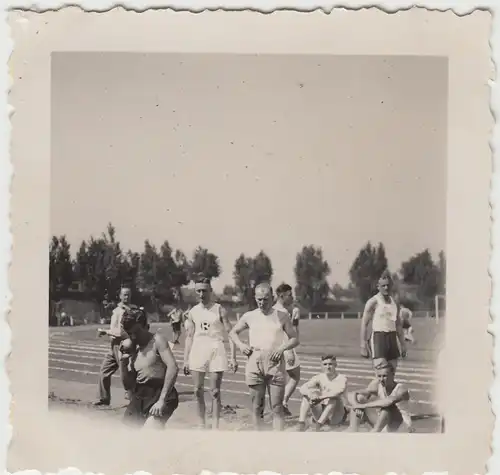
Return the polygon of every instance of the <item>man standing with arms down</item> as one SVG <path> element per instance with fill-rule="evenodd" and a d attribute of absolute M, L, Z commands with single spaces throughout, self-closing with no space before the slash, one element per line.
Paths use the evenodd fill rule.
<path fill-rule="evenodd" d="M 285 416 L 290 416 L 292 415 L 288 407 L 288 402 L 296 388 L 300 380 L 300 362 L 296 353 L 295 348 L 291 350 L 285 351 L 284 355 L 286 367 L 286 371 L 288 379 L 285 386 L 283 404 L 283 408 Z M 273 308 L 284 313 L 291 319 L 292 325 L 295 323 L 292 319 L 289 309 L 293 302 L 292 288 L 290 285 L 283 283 L 276 288 L 277 301 Z M 298 328 L 294 325 L 296 333 Z"/>
<path fill-rule="evenodd" d="M 261 423 L 260 409 L 262 401 L 268 391 L 273 415 L 273 430 L 283 431 L 284 427 L 283 400 L 284 395 L 286 366 L 284 356 L 285 352 L 298 346 L 299 342 L 290 319 L 287 314 L 273 308 L 273 294 L 271 286 L 267 283 L 260 283 L 255 289 L 255 299 L 258 308 L 245 313 L 235 325 L 230 333 L 230 337 L 248 359 L 246 366 L 246 382 L 250 389 L 252 404 L 252 415 L 255 428 L 259 431 Z M 249 343 L 246 344 L 240 340 L 239 335 L 244 330 L 249 330 Z"/>
<path fill-rule="evenodd" d="M 99 389 L 99 400 L 93 404 L 96 406 L 108 406 L 111 401 L 111 378 L 114 373 L 119 370 L 123 386 L 127 393 L 129 399 L 131 388 L 126 376 L 127 373 L 126 368 L 127 363 L 121 359 L 120 350 L 120 343 L 129 337 L 122 327 L 122 321 L 123 317 L 126 312 L 138 308 L 130 304 L 131 296 L 131 289 L 127 287 L 123 287 L 120 292 L 120 301 L 117 306 L 112 312 L 110 326 L 109 330 L 101 329 L 98 330 L 98 336 L 109 336 L 111 340 L 109 349 L 100 368 Z"/>
<path fill-rule="evenodd" d="M 406 358 L 406 344 L 398 305 L 392 296 L 392 278 L 387 271 L 383 273 L 378 282 L 378 293 L 367 301 L 362 318 L 361 329 L 361 356 L 367 358 L 371 356 L 375 367 L 385 360 L 396 370 L 399 356 Z M 372 328 L 371 337 L 368 337 L 368 327 L 371 322 Z"/>
<path fill-rule="evenodd" d="M 224 344 L 225 334 L 230 332 L 231 326 L 225 310 L 220 304 L 213 302 L 210 279 L 202 278 L 195 285 L 195 289 L 199 303 L 190 310 L 186 322 L 186 337 L 184 361 L 184 374 L 193 373 L 194 390 L 197 402 L 200 428 L 205 428 L 205 421 L 206 409 L 204 391 L 204 385 L 205 373 L 209 374 L 210 393 L 212 401 L 212 428 L 217 429 L 219 425 L 221 402 L 220 395 L 223 373 L 229 368 L 236 372 L 237 368 L 235 348 L 234 343 L 230 339 L 230 350 L 231 354 L 229 363 Z"/>

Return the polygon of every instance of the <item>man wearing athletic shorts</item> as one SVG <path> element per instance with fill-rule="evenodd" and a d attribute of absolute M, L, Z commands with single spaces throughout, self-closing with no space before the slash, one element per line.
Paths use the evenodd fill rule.
<path fill-rule="evenodd" d="M 286 366 L 284 355 L 286 351 L 295 348 L 299 343 L 295 330 L 288 315 L 273 308 L 273 294 L 271 286 L 266 283 L 260 283 L 255 289 L 255 299 L 258 308 L 245 313 L 235 325 L 230 333 L 230 337 L 244 355 L 248 357 L 245 379 L 251 393 L 253 422 L 256 430 L 261 429 L 261 402 L 269 392 L 270 403 L 273 413 L 273 430 L 283 431 L 284 427 L 283 400 L 284 395 Z M 244 330 L 249 330 L 249 341 L 247 345 L 239 339 L 239 334 Z"/>
<path fill-rule="evenodd" d="M 381 360 L 387 360 L 396 370 L 398 358 L 400 357 L 406 358 L 406 345 L 397 303 L 395 301 L 391 295 L 392 287 L 392 279 L 389 273 L 385 272 L 380 278 L 378 282 L 378 293 L 367 301 L 362 319 L 361 330 L 361 355 L 366 358 L 371 356 L 374 366 L 377 366 Z M 368 339 L 368 327 L 371 322 L 372 328 L 371 337 Z"/>
<path fill-rule="evenodd" d="M 366 389 L 357 391 L 349 394 L 348 399 L 351 406 L 350 431 L 358 432 L 360 422 L 368 422 L 372 427 L 372 432 L 381 432 L 385 430 L 389 432 L 397 432 L 403 423 L 406 427 L 408 432 L 414 432 L 411 415 L 408 407 L 410 398 L 409 390 L 404 385 L 394 380 L 394 367 L 386 361 L 382 360 L 375 369 L 376 373 L 376 379 L 371 382 Z"/>
<path fill-rule="evenodd" d="M 288 402 L 296 388 L 300 380 L 300 362 L 295 350 L 295 348 L 284 353 L 285 362 L 286 366 L 287 380 L 285 388 L 283 403 L 283 409 L 285 416 L 290 416 L 292 415 L 288 407 Z M 292 287 L 289 285 L 284 283 L 276 288 L 277 300 L 274 308 L 288 315 L 293 325 L 293 321 L 288 309 L 293 302 Z M 297 327 L 293 327 L 297 330 Z"/>
<path fill-rule="evenodd" d="M 175 388 L 175 384 L 178 372 L 178 367 L 168 342 L 159 332 L 155 334 L 149 331 L 147 323 L 142 310 L 134 310 L 125 314 L 122 319 L 122 327 L 129 337 L 122 349 L 128 357 L 124 361 L 130 360 L 126 368 L 127 377 L 131 382 L 132 390 L 129 404 L 125 411 L 124 421 L 130 425 L 162 429 L 178 406 L 178 394 Z"/>
<path fill-rule="evenodd" d="M 212 406 L 212 428 L 217 429 L 219 425 L 221 403 L 220 394 L 221 385 L 224 371 L 230 368 L 233 372 L 237 372 L 237 367 L 234 343 L 230 340 L 230 349 L 231 355 L 229 364 L 224 343 L 225 337 L 232 328 L 224 308 L 219 304 L 213 302 L 210 279 L 202 278 L 195 285 L 195 289 L 199 303 L 190 310 L 186 322 L 186 340 L 184 360 L 184 374 L 193 374 L 194 391 L 197 402 L 200 428 L 205 428 L 206 407 L 204 393 L 204 385 L 205 373 L 209 374 L 210 391 Z"/>

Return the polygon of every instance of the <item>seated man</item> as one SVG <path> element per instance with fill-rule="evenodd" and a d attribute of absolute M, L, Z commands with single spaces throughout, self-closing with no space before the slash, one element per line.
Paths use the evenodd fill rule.
<path fill-rule="evenodd" d="M 370 383 L 366 389 L 354 392 L 348 395 L 349 404 L 351 404 L 350 431 L 358 432 L 360 422 L 368 422 L 372 427 L 371 432 L 381 432 L 385 429 L 389 432 L 396 432 L 404 422 L 409 432 L 414 432 L 411 415 L 408 406 L 410 395 L 405 386 L 401 383 L 397 383 L 394 379 L 395 370 L 389 362 L 382 360 L 375 368 L 377 378 Z"/>
<path fill-rule="evenodd" d="M 306 417 L 311 411 L 316 431 L 320 431 L 322 426 L 328 423 L 330 426 L 339 424 L 346 418 L 347 392 L 347 378 L 343 375 L 337 373 L 336 368 L 337 366 L 336 357 L 332 355 L 326 355 L 321 358 L 323 372 L 314 376 L 300 388 L 302 399 L 299 416 L 299 431 L 306 431 Z"/>

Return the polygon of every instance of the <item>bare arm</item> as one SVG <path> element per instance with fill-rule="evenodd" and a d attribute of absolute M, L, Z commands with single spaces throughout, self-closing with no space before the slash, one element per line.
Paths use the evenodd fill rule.
<path fill-rule="evenodd" d="M 403 327 L 403 323 L 401 315 L 401 310 L 399 306 L 398 305 L 398 310 L 396 320 L 396 330 L 400 344 L 401 348 L 402 356 L 405 357 L 406 355 L 406 342 Z"/>
<path fill-rule="evenodd" d="M 358 390 L 354 392 L 355 396 L 359 395 L 367 397 L 375 395 L 379 394 L 378 393 L 378 380 L 372 380 L 369 384 L 365 389 Z"/>
<path fill-rule="evenodd" d="M 178 366 L 174 356 L 168 343 L 161 334 L 155 334 L 155 345 L 162 360 L 167 367 L 163 387 L 158 402 L 164 404 L 167 396 L 174 387 L 178 373 Z"/>
<path fill-rule="evenodd" d="M 279 317 L 282 324 L 283 329 L 285 333 L 288 337 L 287 341 L 283 343 L 279 350 L 283 352 L 289 350 L 293 349 L 299 345 L 299 340 L 295 329 L 290 319 L 286 313 L 278 312 Z"/>
<path fill-rule="evenodd" d="M 357 408 L 385 408 L 402 401 L 409 400 L 409 392 L 405 389 L 397 392 L 397 393 L 384 398 L 380 398 L 363 404 L 359 404 Z"/>
<path fill-rule="evenodd" d="M 376 306 L 376 299 L 371 299 L 366 303 L 362 318 L 361 327 L 361 331 L 360 336 L 361 346 L 365 346 L 368 339 L 367 332 L 368 334 L 368 326 L 372 320 Z"/>
<path fill-rule="evenodd" d="M 189 357 L 192 346 L 194 334 L 195 327 L 191 317 L 189 312 L 185 323 L 186 337 L 185 341 L 184 362 L 184 366 L 187 366 L 188 364 Z"/>
<path fill-rule="evenodd" d="M 225 329 L 228 334 L 229 335 L 231 331 L 232 327 L 227 315 L 227 312 L 225 308 L 221 306 L 221 320 Z M 236 346 L 234 342 L 231 338 L 229 338 L 230 352 L 230 358 L 234 363 L 236 360 Z"/>
<path fill-rule="evenodd" d="M 300 393 L 304 396 L 309 397 L 310 391 L 318 387 L 318 385 L 317 376 L 313 376 L 312 378 L 302 385 L 299 389 Z"/>
<path fill-rule="evenodd" d="M 249 328 L 247 321 L 247 314 L 244 314 L 237 322 L 229 333 L 229 337 L 232 342 L 239 348 L 241 352 L 248 356 L 251 352 L 250 347 L 240 340 L 239 333 Z"/>

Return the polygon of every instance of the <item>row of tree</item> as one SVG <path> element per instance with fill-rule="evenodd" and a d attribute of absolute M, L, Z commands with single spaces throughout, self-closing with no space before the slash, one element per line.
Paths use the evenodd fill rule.
<path fill-rule="evenodd" d="M 155 306 L 179 301 L 182 297 L 181 288 L 201 274 L 214 279 L 220 276 L 221 268 L 218 257 L 203 247 L 198 247 L 189 259 L 181 250 L 172 248 L 167 240 L 158 249 L 146 239 L 142 252 L 124 251 L 116 237 L 115 228 L 109 223 L 107 230 L 98 238 L 91 237 L 82 242 L 73 260 L 69 244 L 64 236 L 53 236 L 50 246 L 49 280 L 51 300 L 58 300 L 76 287 L 83 297 L 102 302 L 115 299 L 121 285 L 130 285 L 140 298 L 153 302 Z M 336 284 L 331 288 L 327 282 L 332 269 L 325 259 L 321 248 L 311 245 L 305 246 L 297 253 L 294 271 L 296 284 L 295 291 L 298 300 L 303 307 L 313 310 L 322 310 L 331 295 L 338 298 L 347 292 L 364 302 L 373 294 L 377 278 L 389 265 L 384 246 L 380 242 L 377 246 L 367 243 L 359 252 L 349 271 L 350 284 L 347 290 Z M 445 257 L 443 251 L 439 255 L 438 263 L 434 262 L 429 251 L 425 250 L 402 263 L 400 270 L 393 274 L 397 283 L 413 286 L 417 299 L 427 305 L 438 294 L 445 293 Z M 234 286 L 227 285 L 222 292 L 227 296 L 236 297 L 248 305 L 253 305 L 253 288 L 262 281 L 272 282 L 273 270 L 271 258 L 261 251 L 253 257 L 242 254 L 235 261 L 233 273 Z"/>

